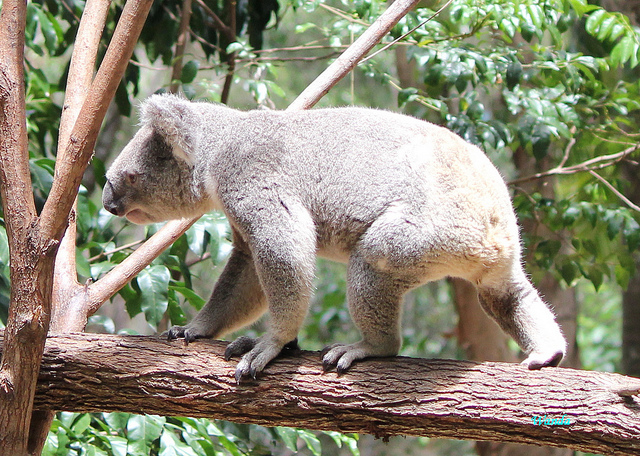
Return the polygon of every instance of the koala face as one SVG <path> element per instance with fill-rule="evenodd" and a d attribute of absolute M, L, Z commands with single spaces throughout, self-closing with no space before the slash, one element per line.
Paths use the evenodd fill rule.
<path fill-rule="evenodd" d="M 194 183 L 192 166 L 179 154 L 174 153 L 174 146 L 170 145 L 165 136 L 152 125 L 144 125 L 116 159 L 106 175 L 107 180 L 103 192 L 103 206 L 110 212 L 118 216 L 123 216 L 133 223 L 140 224 L 154 223 L 177 218 L 188 217 L 200 213 L 201 199 Z"/>

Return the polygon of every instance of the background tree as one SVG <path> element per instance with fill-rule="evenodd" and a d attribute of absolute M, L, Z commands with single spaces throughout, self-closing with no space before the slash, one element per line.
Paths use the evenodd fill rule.
<path fill-rule="evenodd" d="M 502 2 L 455 0 L 436 17 L 400 41 L 394 49 L 372 57 L 322 101 L 325 106 L 352 103 L 402 110 L 445 125 L 483 147 L 512 183 L 514 200 L 525 229 L 529 271 L 559 312 L 564 328 L 578 327 L 572 347 L 580 343 L 585 368 L 611 370 L 620 369 L 621 296 L 636 272 L 634 257 L 640 240 L 637 205 L 630 179 L 638 175 L 636 144 L 638 97 L 636 68 L 640 39 L 626 16 L 580 0 Z M 379 1 L 333 2 L 193 2 L 155 2 L 116 94 L 116 108 L 108 113 L 107 125 L 118 124 L 120 115 L 131 115 L 134 97 L 143 97 L 161 88 L 181 91 L 188 97 L 225 101 L 241 107 L 260 105 L 283 108 L 386 7 Z M 69 48 L 77 32 L 83 5 L 51 1 L 28 3 L 22 28 L 27 35 L 26 74 L 28 169 L 34 183 L 34 206 L 39 214 L 53 186 L 53 171 L 65 148 L 63 106 L 83 104 L 62 101 Z M 79 281 L 60 280 L 52 306 L 56 331 L 82 330 L 88 317 L 125 279 L 118 275 L 136 261 L 141 270 L 160 247 L 138 248 L 126 265 L 104 275 L 159 228 L 133 229 L 99 210 L 99 196 L 105 160 L 117 152 L 117 140 L 97 148 L 93 165 L 95 180 L 86 178 L 78 196 L 76 256 L 70 241 L 64 277 L 79 275 Z M 119 293 L 130 316 L 142 315 L 152 329 L 184 322 L 210 291 L 211 269 L 223 261 L 228 247 L 225 221 L 215 213 L 204 217 Z M 454 356 L 465 348 L 473 359 L 516 359 L 505 337 L 472 319 L 461 318 L 456 336 L 466 345 L 456 348 L 451 293 L 462 296 L 464 285 L 435 284 L 408 297 L 405 315 L 405 354 L 424 356 Z M 302 338 L 306 347 L 318 348 L 344 331 L 346 337 L 356 338 L 344 305 L 343 268 L 323 263 L 319 268 L 318 293 Z M 108 418 L 62 415 L 66 421 L 55 421 L 47 451 L 74 446 L 65 436 L 99 435 Z M 104 52 L 115 31 L 115 21 L 123 16 L 122 5 L 87 2 L 84 14 L 93 9 L 105 30 L 91 41 Z M 399 37 L 430 17 L 441 4 L 416 9 L 395 27 L 391 36 Z M 2 298 L 6 316 L 10 286 L 8 252 L 3 246 Z M 122 328 L 105 314 L 91 319 L 94 329 L 113 331 Z M 108 449 L 109 439 L 88 438 L 74 444 Z M 78 91 L 86 94 L 94 64 L 88 63 L 83 73 L 89 80 Z M 638 353 L 632 338 L 626 337 L 625 353 Z M 626 298 L 625 317 L 634 313 L 633 299 Z M 20 101 L 5 101 L 5 112 L 20 115 L 11 105 Z M 179 429 L 182 422 L 164 421 L 164 429 Z M 5 138 L 24 137 L 12 126 Z M 188 444 L 184 435 L 164 441 Z M 5 226 L 11 234 L 10 217 L 5 209 Z M 129 424 L 121 417 L 122 440 Z M 175 235 L 186 227 L 169 224 Z M 3 2 L 4 17 L 12 4 Z M 581 313 L 576 315 L 575 302 L 581 302 Z M 115 137 L 126 140 L 126 128 Z M 91 278 L 96 286 L 83 286 Z M 15 63 L 16 56 L 1 61 Z M 458 298 L 458 307 L 469 302 Z"/>

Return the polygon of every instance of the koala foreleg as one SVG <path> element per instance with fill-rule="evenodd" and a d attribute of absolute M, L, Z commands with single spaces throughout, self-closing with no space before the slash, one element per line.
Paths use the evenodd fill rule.
<path fill-rule="evenodd" d="M 243 213 L 252 215 L 250 222 L 237 221 L 242 226 L 246 226 L 247 237 L 252 252 L 257 274 L 267 299 L 270 316 L 268 332 L 254 341 L 245 337 L 233 341 L 227 348 L 226 357 L 244 355 L 238 364 L 235 375 L 238 382 L 244 377 L 256 377 L 272 359 L 276 357 L 286 345 L 295 339 L 306 315 L 312 290 L 315 262 L 316 238 L 314 224 L 309 214 L 302 207 L 290 202 L 286 204 L 278 202 L 272 207 Z"/>
<path fill-rule="evenodd" d="M 492 280 L 490 284 L 480 283 L 478 287 L 479 300 L 485 310 L 519 345 L 528 356 L 522 363 L 530 369 L 537 369 L 547 366 L 557 366 L 563 359 L 566 348 L 566 342 L 552 312 L 543 301 L 536 290 L 527 278 L 521 268 L 518 267 L 513 276 L 507 277 L 500 281 Z"/>
<path fill-rule="evenodd" d="M 240 237 L 234 232 L 234 246 L 225 268 L 216 284 L 209 300 L 194 319 L 187 326 L 174 326 L 164 333 L 170 340 L 183 337 L 187 343 L 199 338 L 215 338 L 251 323 L 261 316 L 267 310 L 266 299 L 256 272 L 251 253 Z"/>
<path fill-rule="evenodd" d="M 402 299 L 404 293 L 412 287 L 403 280 L 393 276 L 390 272 L 377 270 L 360 255 L 356 253 L 351 256 L 348 267 L 348 283 L 347 298 L 351 315 L 362 336 L 361 340 L 353 344 L 335 344 L 325 348 L 323 359 L 323 368 L 327 370 L 335 366 L 339 374 L 345 372 L 351 365 L 353 361 L 372 356 L 396 356 L 401 346 L 400 322 Z"/>

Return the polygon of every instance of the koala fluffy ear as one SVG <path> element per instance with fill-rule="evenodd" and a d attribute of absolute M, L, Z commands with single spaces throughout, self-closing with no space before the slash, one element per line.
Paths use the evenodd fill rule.
<path fill-rule="evenodd" d="M 182 159 L 191 164 L 194 162 L 194 155 L 198 145 L 199 133 L 198 117 L 194 111 L 189 101 L 180 97 L 166 94 L 168 95 L 153 95 L 142 103 L 140 113 L 141 124 L 150 126 L 163 136 L 168 144 L 172 147 L 173 153 L 176 157 Z"/>

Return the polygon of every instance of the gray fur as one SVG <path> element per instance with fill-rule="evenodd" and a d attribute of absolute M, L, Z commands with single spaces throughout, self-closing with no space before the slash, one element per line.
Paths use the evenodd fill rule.
<path fill-rule="evenodd" d="M 518 227 L 504 180 L 482 151 L 444 128 L 413 118 L 388 112 L 358 108 L 321 109 L 306 111 L 237 111 L 221 105 L 189 102 L 178 97 L 154 95 L 142 104 L 142 127 L 109 169 L 103 199 L 106 210 L 140 224 L 200 215 L 213 209 L 223 210 L 233 229 L 233 252 L 207 304 L 188 326 L 170 328 L 168 338 L 216 338 L 253 322 L 268 309 L 271 317 L 268 333 L 253 342 L 243 339 L 230 345 L 227 355 L 245 354 L 237 366 L 236 377 L 255 376 L 297 335 L 305 317 L 311 295 L 316 254 L 348 264 L 348 304 L 353 319 L 363 336 L 360 343 L 330 346 L 323 357 L 323 366 L 343 372 L 356 360 L 371 356 L 396 356 L 401 345 L 400 330 L 401 303 L 404 293 L 421 284 L 448 276 L 465 278 L 477 286 L 484 309 L 516 340 L 528 356 L 524 363 L 531 368 L 558 364 L 564 355 L 565 341 L 551 311 L 546 306 L 523 272 Z"/>

